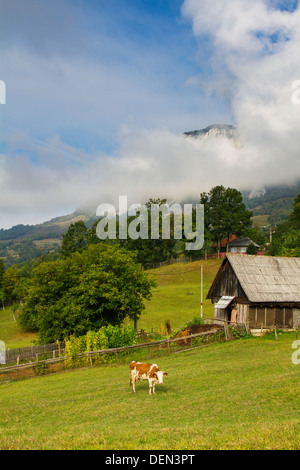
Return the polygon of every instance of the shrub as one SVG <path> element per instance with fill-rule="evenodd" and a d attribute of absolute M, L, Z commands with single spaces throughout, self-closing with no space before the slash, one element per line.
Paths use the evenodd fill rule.
<path fill-rule="evenodd" d="M 110 325 L 101 327 L 98 331 L 89 331 L 86 335 L 79 337 L 72 336 L 64 341 L 66 342 L 65 350 L 65 355 L 71 357 L 66 364 L 72 367 L 76 367 L 82 365 L 88 365 L 89 359 L 87 356 L 81 357 L 77 357 L 78 354 L 85 352 L 116 348 L 136 344 L 136 333 L 133 327 L 130 326 L 124 327 Z M 111 361 L 110 355 L 105 354 L 96 359 L 97 363 L 107 363 Z"/>

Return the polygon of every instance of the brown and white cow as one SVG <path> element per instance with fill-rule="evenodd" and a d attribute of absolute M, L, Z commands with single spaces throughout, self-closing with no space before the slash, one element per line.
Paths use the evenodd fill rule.
<path fill-rule="evenodd" d="M 151 364 L 134 361 L 130 365 L 130 384 L 133 388 L 133 392 L 136 393 L 135 387 L 135 383 L 139 380 L 149 380 L 149 394 L 155 394 L 155 384 L 163 384 L 163 376 L 168 375 L 167 372 L 160 371 L 157 364 Z"/>

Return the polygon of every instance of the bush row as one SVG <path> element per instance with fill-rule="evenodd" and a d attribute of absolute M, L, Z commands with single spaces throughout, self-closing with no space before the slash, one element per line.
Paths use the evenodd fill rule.
<path fill-rule="evenodd" d="M 106 349 L 116 348 L 124 346 L 134 345 L 137 342 L 136 333 L 133 327 L 129 325 L 125 327 L 124 327 L 110 325 L 101 327 L 98 331 L 89 331 L 86 335 L 78 337 L 72 336 L 65 340 L 65 347 L 64 356 L 70 356 L 71 358 L 66 365 L 73 366 L 78 366 L 77 362 L 87 362 L 89 358 L 78 358 L 77 355 L 84 352 L 95 351 Z M 110 362 L 109 355 L 101 355 L 96 362 Z"/>

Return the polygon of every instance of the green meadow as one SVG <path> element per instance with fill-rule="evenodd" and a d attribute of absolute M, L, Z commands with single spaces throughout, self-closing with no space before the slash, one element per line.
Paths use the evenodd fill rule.
<path fill-rule="evenodd" d="M 216 343 L 206 347 L 160 357 L 157 361 L 160 368 L 168 372 L 163 385 L 158 385 L 156 395 L 148 395 L 148 382 L 138 382 L 136 386 L 137 393 L 133 395 L 129 382 L 129 369 L 128 364 L 86 368 L 0 385 L 0 449 L 98 449 L 102 450 L 149 449 L 153 450 L 218 449 L 300 449 L 300 428 L 299 424 L 300 406 L 299 388 L 300 366 L 292 363 L 292 343 L 295 339 L 295 332 L 278 335 L 278 341 L 273 337 L 253 338 L 224 343 Z"/>
<path fill-rule="evenodd" d="M 142 315 L 138 323 L 138 328 L 150 332 L 152 328 L 156 332 L 164 325 L 166 320 L 169 320 L 173 331 L 181 327 L 185 322 L 201 316 L 201 264 L 203 267 L 203 307 L 202 311 L 204 317 L 213 317 L 213 306 L 210 300 L 206 300 L 206 296 L 221 263 L 221 260 L 214 260 L 197 261 L 192 263 L 179 263 L 147 271 L 152 276 L 157 280 L 157 286 L 153 290 L 153 296 L 151 300 L 146 303 L 146 310 Z"/>
<path fill-rule="evenodd" d="M 279 332 L 277 341 L 273 333 L 262 338 L 252 337 L 229 342 L 211 344 L 207 346 L 150 359 L 168 373 L 163 385 L 158 385 L 156 395 L 149 396 L 147 381 L 138 382 L 136 386 L 137 393 L 133 395 L 129 382 L 129 365 L 125 364 L 87 367 L 0 385 L 0 449 L 35 449 L 166 450 L 229 449 L 283 449 L 292 450 L 300 448 L 300 399 L 299 390 L 300 366 L 292 363 L 292 345 L 296 338 L 296 332 L 284 333 Z M 173 331 L 200 314 L 200 268 L 203 264 L 203 316 L 212 317 L 213 311 L 211 302 L 205 299 L 208 290 L 220 264 L 218 259 L 184 264 L 176 264 L 149 271 L 149 275 L 155 276 L 157 281 L 152 300 L 147 302 L 145 311 L 138 322 L 139 329 L 158 331 L 163 328 L 166 320 L 170 322 Z M 21 331 L 13 317 L 18 315 L 11 307 L 0 312 L 0 337 L 8 347 L 18 347 L 30 345 L 35 337 Z M 128 361 L 144 359 L 134 356 Z"/>

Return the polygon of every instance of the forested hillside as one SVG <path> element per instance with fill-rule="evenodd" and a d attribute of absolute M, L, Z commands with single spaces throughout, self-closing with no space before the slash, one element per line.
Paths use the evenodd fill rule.
<path fill-rule="evenodd" d="M 58 217 L 44 223 L 36 225 L 17 225 L 8 230 L 0 229 L 0 257 L 4 262 L 7 267 L 17 263 L 21 263 L 30 259 L 36 259 L 43 255 L 51 253 L 57 253 L 60 247 L 62 239 L 62 235 L 66 233 L 71 224 L 75 224 L 79 220 L 83 220 L 87 228 L 91 228 L 97 219 L 91 210 L 78 210 L 69 215 Z M 247 209 L 253 211 L 252 224 L 267 235 L 269 234 L 270 228 L 283 221 L 288 220 L 289 216 L 293 209 L 294 199 L 300 191 L 300 182 L 292 186 L 281 186 L 267 187 L 257 193 L 257 197 L 252 191 L 242 191 L 243 200 Z"/>

